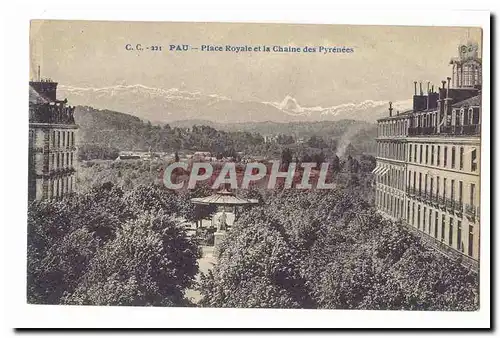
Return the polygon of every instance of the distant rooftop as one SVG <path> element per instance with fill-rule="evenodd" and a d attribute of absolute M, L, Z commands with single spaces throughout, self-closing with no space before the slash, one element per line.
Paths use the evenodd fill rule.
<path fill-rule="evenodd" d="M 472 106 L 480 106 L 481 104 L 481 95 L 477 95 L 477 96 L 472 97 L 462 101 L 456 103 L 451 106 L 453 107 Z"/>

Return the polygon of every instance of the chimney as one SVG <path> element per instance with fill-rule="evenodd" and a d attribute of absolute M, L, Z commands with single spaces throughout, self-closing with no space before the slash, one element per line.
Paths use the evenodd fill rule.
<path fill-rule="evenodd" d="M 431 100 L 431 96 L 432 98 L 429 87 L 429 81 L 427 84 L 427 103 L 426 108 L 428 111 L 431 107 L 432 109 Z"/>
<path fill-rule="evenodd" d="M 445 109 L 444 102 L 445 89 L 446 81 L 441 81 L 442 85 L 442 88 L 439 88 L 438 101 L 438 111 L 439 109 L 438 119 L 437 132 L 439 132 L 440 128 L 444 121 L 444 113 Z"/>
<path fill-rule="evenodd" d="M 392 102 L 389 102 L 389 116 L 392 117 L 392 113 L 393 109 L 392 106 Z"/>
<path fill-rule="evenodd" d="M 447 85 L 446 98 L 449 98 L 449 94 L 450 84 L 451 77 L 447 77 Z"/>
<path fill-rule="evenodd" d="M 442 80 L 444 81 L 441 81 L 442 85 L 442 91 L 441 88 L 439 92 L 440 92 L 439 98 L 441 99 L 444 99 L 444 93 L 446 86 L 446 81 Z"/>
<path fill-rule="evenodd" d="M 41 65 L 38 65 L 38 79 L 39 83 L 41 79 L 40 66 Z"/>
<path fill-rule="evenodd" d="M 417 95 L 417 81 L 414 81 L 414 95 Z"/>
<path fill-rule="evenodd" d="M 424 95 L 423 94 L 422 86 L 422 82 L 419 83 L 420 91 L 420 96 Z"/>
<path fill-rule="evenodd" d="M 431 93 L 430 92 L 430 83 L 431 82 L 427 81 L 427 94 Z"/>

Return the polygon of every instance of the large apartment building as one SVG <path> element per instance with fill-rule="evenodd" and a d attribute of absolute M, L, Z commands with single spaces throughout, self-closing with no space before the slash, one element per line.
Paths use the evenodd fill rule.
<path fill-rule="evenodd" d="M 441 251 L 456 257 L 461 257 L 464 263 L 477 269 L 479 260 L 480 207 L 481 87 L 481 60 L 478 54 L 478 44 L 470 42 L 459 47 L 459 57 L 449 61 L 453 68 L 452 76 L 443 81 L 437 91 L 428 82 L 425 95 L 420 82 L 418 89 L 415 81 L 412 110 L 394 114 L 390 103 L 388 116 L 378 120 L 377 155 L 377 166 L 374 171 L 376 186 L 376 206 L 383 215 L 395 219 L 399 219 L 428 242 Z"/>
<path fill-rule="evenodd" d="M 76 136 L 77 126 L 74 120 L 74 107 L 68 106 L 66 100 L 57 100 L 57 83 L 52 81 L 40 79 L 29 83 L 29 151 L 28 200 L 54 199 L 62 197 L 72 192 L 75 186 L 76 158 Z"/>

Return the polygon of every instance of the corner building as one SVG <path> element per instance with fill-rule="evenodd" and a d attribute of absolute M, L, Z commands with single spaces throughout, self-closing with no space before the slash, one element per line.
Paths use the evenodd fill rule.
<path fill-rule="evenodd" d="M 471 42 L 458 47 L 459 57 L 449 61 L 453 66 L 452 76 L 443 81 L 437 91 L 427 83 L 426 94 L 422 89 L 422 83 L 414 83 L 413 109 L 400 113 L 394 114 L 390 103 L 388 116 L 378 120 L 377 155 L 377 165 L 374 170 L 376 190 L 376 207 L 384 216 L 394 219 L 401 219 L 403 223 L 420 235 L 426 242 L 449 256 L 461 257 L 463 263 L 477 270 L 479 259 L 480 217 L 480 175 L 481 91 L 481 60 L 478 56 L 478 45 Z"/>
<path fill-rule="evenodd" d="M 77 126 L 74 120 L 74 107 L 68 106 L 66 101 L 57 100 L 57 83 L 49 80 L 41 80 L 29 82 L 29 143 L 28 178 L 28 200 L 58 199 L 74 191 L 76 180 L 76 138 Z"/>

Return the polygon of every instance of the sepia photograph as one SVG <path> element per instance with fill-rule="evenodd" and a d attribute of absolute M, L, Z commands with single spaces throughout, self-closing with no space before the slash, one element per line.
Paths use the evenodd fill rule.
<path fill-rule="evenodd" d="M 483 122 L 483 70 L 483 28 L 476 26 L 425 26 L 280 23 L 119 21 L 35 19 L 29 22 L 29 117 L 27 193 L 26 300 L 29 305 L 139 307 L 285 309 L 396 311 L 478 312 L 483 305 L 480 301 L 482 229 L 491 225 L 483 222 L 481 211 L 481 155 Z"/>

